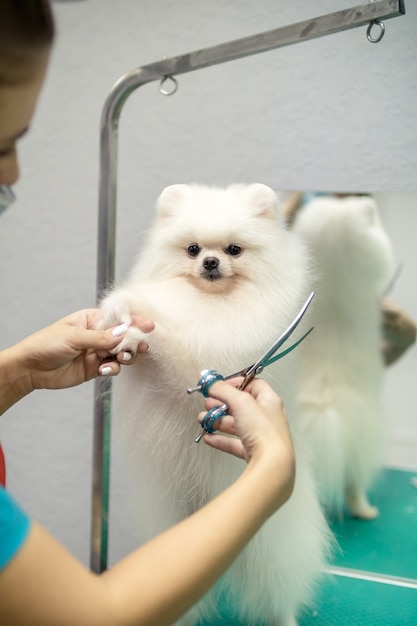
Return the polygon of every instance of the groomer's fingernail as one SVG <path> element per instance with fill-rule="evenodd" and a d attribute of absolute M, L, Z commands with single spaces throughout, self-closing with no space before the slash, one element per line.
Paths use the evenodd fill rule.
<path fill-rule="evenodd" d="M 126 324 L 121 324 L 113 329 L 112 334 L 113 336 L 118 337 L 122 335 L 126 332 L 128 328 Z"/>
<path fill-rule="evenodd" d="M 108 366 L 107 366 L 100 369 L 99 374 L 103 376 L 106 376 L 112 373 L 112 368 Z"/>
<path fill-rule="evenodd" d="M 123 353 L 123 358 L 122 356 L 124 362 L 130 361 L 132 358 L 132 354 L 129 352 L 127 351 Z"/>

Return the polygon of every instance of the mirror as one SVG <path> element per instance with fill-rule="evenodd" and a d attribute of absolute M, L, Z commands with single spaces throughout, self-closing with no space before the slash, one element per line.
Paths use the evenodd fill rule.
<path fill-rule="evenodd" d="M 334 553 L 330 575 L 325 576 L 320 586 L 313 606 L 299 621 L 299 626 L 328 626 L 332 624 L 378 625 L 415 624 L 417 577 L 417 540 L 415 531 L 417 519 L 417 491 L 414 480 L 417 475 L 417 423 L 414 418 L 414 395 L 417 346 L 413 344 L 400 358 L 384 370 L 384 402 L 388 415 L 387 425 L 388 446 L 384 460 L 385 468 L 370 491 L 370 499 L 380 510 L 379 518 L 371 521 L 359 520 L 346 515 L 343 520 L 333 520 L 332 526 L 340 546 L 340 551 Z M 417 194 L 372 194 L 378 204 L 382 221 L 391 240 L 397 262 L 402 264 L 402 270 L 389 296 L 417 323 L 417 290 L 414 285 L 415 249 L 414 235 L 417 231 Z M 126 518 L 133 518 L 132 490 L 119 480 L 113 486 L 121 490 L 112 494 L 112 514 L 111 527 L 126 527 Z M 114 543 L 119 551 L 123 538 L 120 533 L 114 535 Z M 290 196 L 290 192 L 278 192 L 282 202 Z M 124 448 L 119 448 L 119 463 L 124 463 Z M 132 547 L 135 543 L 136 533 L 132 524 Z M 413 594 L 413 607 L 408 599 Z M 226 621 L 222 626 L 231 626 Z"/>
<path fill-rule="evenodd" d="M 316 610 L 320 625 L 343 611 L 343 601 L 350 623 L 390 623 L 376 620 L 377 612 L 385 611 L 391 595 L 395 593 L 396 624 L 415 623 L 415 598 L 413 608 L 408 601 L 417 588 L 417 535 L 415 531 L 417 524 L 417 423 L 414 417 L 414 393 L 417 363 L 417 346 L 414 342 L 417 322 L 417 290 L 415 286 L 414 275 L 416 264 L 417 194 L 375 194 L 370 194 L 376 203 L 382 223 L 391 243 L 397 268 L 401 267 L 386 297 L 398 306 L 412 334 L 405 339 L 404 347 L 383 370 L 383 407 L 386 412 L 385 420 L 386 448 L 381 469 L 368 492 L 371 503 L 379 508 L 379 516 L 371 520 L 354 518 L 345 507 L 342 515 L 331 517 L 331 525 L 341 549 L 335 553 L 330 571 L 337 576 L 325 580 L 317 602 Z M 297 218 L 313 199 L 321 196 L 341 198 L 346 194 L 307 192 L 277 192 L 284 210 L 289 217 L 289 227 L 297 231 Z M 352 597 L 359 598 L 363 599 L 352 607 Z M 369 611 L 372 621 L 366 621 L 365 611 Z M 312 613 L 304 624 L 311 624 Z M 399 602 L 398 594 L 403 595 Z"/>

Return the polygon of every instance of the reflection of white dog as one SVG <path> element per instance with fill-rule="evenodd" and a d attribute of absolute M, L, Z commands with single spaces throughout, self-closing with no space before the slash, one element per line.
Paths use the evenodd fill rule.
<path fill-rule="evenodd" d="M 115 411 L 129 440 L 129 447 L 139 469 L 138 480 L 144 480 L 137 494 L 143 498 L 148 494 L 147 511 L 141 511 L 142 532 L 147 525 L 147 537 L 154 535 L 199 508 L 230 484 L 242 472 L 242 461 L 192 441 L 200 430 L 196 418 L 204 406 L 200 394 L 186 395 L 186 389 L 195 386 L 201 370 L 211 367 L 226 375 L 254 362 L 291 322 L 311 291 L 307 275 L 305 254 L 297 239 L 283 228 L 274 192 L 263 184 L 237 185 L 222 189 L 182 185 L 167 187 L 159 198 L 156 221 L 150 231 L 147 245 L 127 281 L 109 294 L 102 303 L 103 325 L 108 326 L 122 322 L 129 324 L 131 312 L 145 314 L 155 321 L 155 331 L 145 336 L 132 328 L 117 349 L 135 349 L 139 340 L 144 339 L 151 345 L 149 353 L 141 357 L 115 381 Z M 296 420 L 292 425 L 297 453 L 297 474 L 295 490 L 291 499 L 262 529 L 225 575 L 220 583 L 181 623 L 193 624 L 203 615 L 214 615 L 221 596 L 245 623 L 293 626 L 298 609 L 307 602 L 323 564 L 329 540 L 328 529 L 315 494 L 315 489 L 298 435 Z M 292 368 L 301 347 L 265 371 L 265 376 L 284 398 L 290 418 Z M 222 528 L 213 528 L 212 537 L 202 537 L 202 541 L 215 541 Z"/>
<path fill-rule="evenodd" d="M 316 314 L 315 328 L 303 359 L 303 371 L 300 398 L 301 413 L 307 438 L 312 443 L 315 453 L 317 473 L 324 501 L 339 513 L 345 500 L 354 515 L 364 518 L 374 518 L 379 511 L 369 503 L 365 493 L 382 461 L 384 425 L 381 391 L 383 368 L 381 352 L 380 299 L 392 275 L 393 260 L 390 242 L 382 226 L 374 200 L 369 197 L 315 198 L 298 214 L 294 229 L 309 245 L 316 262 L 319 275 L 316 286 L 315 310 Z"/>

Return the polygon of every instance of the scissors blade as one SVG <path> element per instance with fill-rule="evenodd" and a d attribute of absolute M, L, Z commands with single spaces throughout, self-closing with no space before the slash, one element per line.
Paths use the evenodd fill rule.
<path fill-rule="evenodd" d="M 241 370 L 226 376 L 224 376 L 224 380 L 228 380 L 239 377 L 243 377 L 245 379 L 240 387 L 242 389 L 256 376 L 257 370 L 261 365 L 263 368 L 269 359 L 283 344 L 290 336 L 296 328 L 304 315 L 312 300 L 315 294 L 312 292 L 295 318 L 288 327 L 264 354 L 253 364 Z M 291 346 L 291 350 L 298 345 L 312 330 L 312 327 L 294 346 Z"/>
<path fill-rule="evenodd" d="M 256 375 L 256 370 L 260 367 L 264 367 L 271 356 L 281 347 L 294 331 L 300 322 L 308 308 L 315 294 L 312 292 L 297 315 L 288 327 L 261 357 L 253 365 L 246 369 L 246 372 L 245 376 L 252 376 Z"/>
<path fill-rule="evenodd" d="M 244 377 L 247 375 L 248 371 L 252 369 L 253 365 L 253 364 L 247 367 L 246 367 L 242 370 L 226 376 L 224 376 L 224 380 L 230 380 L 234 378 L 240 377 Z"/>

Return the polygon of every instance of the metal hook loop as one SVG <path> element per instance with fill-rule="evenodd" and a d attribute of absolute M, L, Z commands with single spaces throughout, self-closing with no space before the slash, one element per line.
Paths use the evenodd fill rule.
<path fill-rule="evenodd" d="M 160 93 L 165 96 L 169 96 L 174 94 L 177 91 L 178 87 L 178 83 L 176 79 L 172 76 L 168 75 L 162 78 L 160 82 L 159 89 Z M 163 86 L 168 82 L 169 80 L 168 85 L 170 85 L 170 89 Z"/>
<path fill-rule="evenodd" d="M 380 42 L 383 37 L 385 33 L 385 27 L 384 23 L 379 20 L 374 20 L 369 23 L 367 30 L 367 37 L 368 41 L 372 43 L 376 43 Z M 371 33 L 374 26 L 380 27 L 379 28 L 379 32 L 377 36 L 373 37 Z"/>

